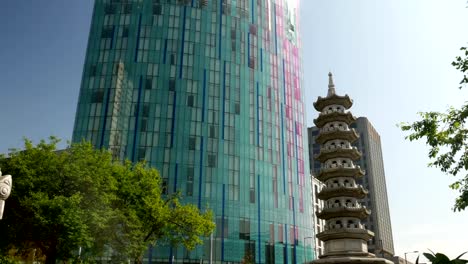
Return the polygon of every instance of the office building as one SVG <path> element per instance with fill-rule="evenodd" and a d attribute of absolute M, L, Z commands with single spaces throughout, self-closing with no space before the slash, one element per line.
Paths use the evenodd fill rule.
<path fill-rule="evenodd" d="M 309 172 L 301 67 L 301 45 L 298 24 L 299 0 L 96 0 L 93 15 L 72 141 L 90 140 L 94 146 L 110 149 L 116 159 L 143 160 L 160 170 L 165 194 L 181 191 L 184 203 L 193 203 L 201 209 L 211 208 L 215 213 L 217 228 L 214 235 L 212 251 L 214 263 L 239 263 L 250 254 L 257 263 L 296 263 L 315 258 L 311 249 L 305 256 L 304 238 L 313 236 L 310 187 L 306 182 Z M 209 262 L 210 254 L 209 238 L 204 238 L 204 245 L 190 252 L 181 247 L 154 247 L 145 257 L 145 261 L 153 263 Z"/>
<path fill-rule="evenodd" d="M 311 175 L 312 189 L 312 196 L 314 216 L 313 219 L 315 234 L 317 234 L 325 230 L 325 224 L 326 224 L 325 220 L 321 219 L 318 218 L 316 213 L 314 212 L 318 212 L 321 211 L 324 207 L 324 201 L 318 199 L 318 194 L 322 189 L 325 185 L 325 184 L 319 181 L 316 177 L 312 176 Z M 324 251 L 324 243 L 317 238 L 315 237 L 315 246 L 314 250 L 316 256 L 322 255 Z"/>
<path fill-rule="evenodd" d="M 361 222 L 376 235 L 368 243 L 369 252 L 373 253 L 381 257 L 391 259 L 394 254 L 393 238 L 392 233 L 384 169 L 380 136 L 366 117 L 360 117 L 350 126 L 358 132 L 359 138 L 354 144 L 362 153 L 361 158 L 354 162 L 365 171 L 365 176 L 357 181 L 357 183 L 363 185 L 370 193 L 360 202 L 371 210 L 371 215 Z M 315 141 L 319 131 L 317 127 L 308 128 L 309 146 L 309 161 L 311 165 L 311 172 L 316 176 L 320 170 L 320 162 L 312 157 L 320 153 L 320 147 Z"/>

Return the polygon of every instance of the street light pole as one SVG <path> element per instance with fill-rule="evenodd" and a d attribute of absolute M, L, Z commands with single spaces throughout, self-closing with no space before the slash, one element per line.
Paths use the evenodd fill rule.
<path fill-rule="evenodd" d="M 417 253 L 420 251 L 413 251 L 409 252 L 406 252 L 404 253 L 405 257 L 405 264 L 407 264 L 407 259 L 406 255 L 409 254 L 413 253 Z"/>
<path fill-rule="evenodd" d="M 213 262 L 213 233 L 211 233 L 210 236 L 210 253 L 209 264 L 212 264 Z"/>
<path fill-rule="evenodd" d="M 315 237 L 310 237 L 310 236 L 308 237 L 304 237 L 304 255 L 305 263 L 307 263 L 307 256 L 306 243 L 306 239 L 313 238 Z"/>

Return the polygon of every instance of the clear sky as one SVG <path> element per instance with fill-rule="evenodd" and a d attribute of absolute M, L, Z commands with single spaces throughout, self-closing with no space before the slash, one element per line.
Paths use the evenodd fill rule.
<path fill-rule="evenodd" d="M 411 143 L 404 140 L 404 135 L 395 125 L 400 122 L 416 120 L 418 111 L 445 110 L 449 105 L 460 106 L 467 97 L 468 89 L 457 89 L 461 75 L 450 64 L 462 46 L 468 45 L 468 12 L 466 0 L 303 0 L 301 5 L 304 78 L 307 100 L 307 123 L 311 127 L 317 114 L 311 106 L 316 97 L 326 93 L 328 70 L 333 72 L 338 93 L 348 93 L 354 100 L 353 113 L 357 116 L 367 116 L 381 136 L 396 253 L 402 256 L 404 252 L 433 250 L 447 253 L 453 257 L 468 250 L 468 212 L 455 213 L 451 210 L 456 193 L 447 187 L 453 180 L 434 168 L 427 168 L 426 148 L 423 142 Z M 46 0 L 17 0 L 3 2 L 0 11 L 0 153 L 6 153 L 8 148 L 20 147 L 23 136 L 36 140 L 55 135 L 66 140 L 71 138 L 92 11 L 92 0 Z M 407 256 L 409 260 L 414 260 L 415 254 Z"/>

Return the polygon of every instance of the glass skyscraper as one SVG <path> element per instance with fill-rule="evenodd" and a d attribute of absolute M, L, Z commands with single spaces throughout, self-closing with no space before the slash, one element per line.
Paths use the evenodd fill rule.
<path fill-rule="evenodd" d="M 299 0 L 96 0 L 95 5 L 72 141 L 89 140 L 96 146 L 110 149 L 116 159 L 144 160 L 161 171 L 164 193 L 182 192 L 185 203 L 193 203 L 202 209 L 211 208 L 215 214 L 217 227 L 211 244 L 209 238 L 204 239 L 205 244 L 189 252 L 181 247 L 160 246 L 150 249 L 145 257 L 145 263 L 208 263 L 211 250 L 214 263 L 238 263 L 248 258 L 254 258 L 256 263 L 298 263 L 313 259 L 313 225 L 309 175 L 307 133 L 305 125 L 301 64 L 301 50 L 298 29 Z"/>

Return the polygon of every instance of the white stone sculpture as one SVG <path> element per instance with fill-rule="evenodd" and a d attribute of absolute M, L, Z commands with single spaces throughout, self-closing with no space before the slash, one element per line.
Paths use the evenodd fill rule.
<path fill-rule="evenodd" d="M 8 175 L 2 176 L 1 170 L 0 172 L 0 221 L 2 218 L 4 209 L 5 201 L 9 196 L 11 191 L 12 185 L 12 179 L 11 175 Z"/>

